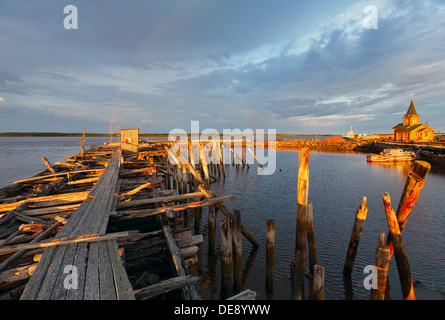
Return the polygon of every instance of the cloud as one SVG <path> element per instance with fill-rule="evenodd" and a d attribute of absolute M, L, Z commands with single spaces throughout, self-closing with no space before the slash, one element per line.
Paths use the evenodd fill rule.
<path fill-rule="evenodd" d="M 0 97 L 0 103 L 4 103 L 5 101 L 6 100 L 2 97 Z"/>
<path fill-rule="evenodd" d="M 14 96 L 18 111 L 41 110 L 41 106 L 60 106 L 60 110 L 71 110 L 79 128 L 87 118 L 108 132 L 107 119 L 119 117 L 121 127 L 142 124 L 142 130 L 167 132 L 173 127 L 188 128 L 191 120 L 199 120 L 208 127 L 219 125 L 243 128 L 264 125 L 272 126 L 282 133 L 316 129 L 342 133 L 351 121 L 370 126 L 368 130 L 386 131 L 401 119 L 399 113 L 406 110 L 410 92 L 415 94 L 416 107 L 423 119 L 439 130 L 445 120 L 441 107 L 445 85 L 445 59 L 442 54 L 445 36 L 444 5 L 438 1 L 417 2 L 411 1 L 374 1 L 379 10 L 379 30 L 366 30 L 363 26 L 365 1 L 332 3 L 327 1 L 315 4 L 308 1 L 283 0 L 278 7 L 274 2 L 240 1 L 173 0 L 165 2 L 135 0 L 125 6 L 117 1 L 97 2 L 72 1 L 78 8 L 80 29 L 67 31 L 63 27 L 63 5 L 48 0 L 37 3 L 20 1 L 3 4 L 0 41 L 4 45 L 0 53 L 0 96 Z M 30 129 L 48 131 L 46 122 L 26 118 Z M 57 119 L 70 119 L 69 112 L 58 111 Z M 295 123 L 310 123 L 313 127 L 300 125 L 295 127 Z M 42 113 L 51 120 L 51 113 Z M 7 126 L 14 126 L 13 120 Z"/>

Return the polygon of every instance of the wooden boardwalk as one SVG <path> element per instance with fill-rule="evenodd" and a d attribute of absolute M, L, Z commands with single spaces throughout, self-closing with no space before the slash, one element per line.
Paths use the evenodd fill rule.
<path fill-rule="evenodd" d="M 210 226 L 211 212 L 218 208 L 229 220 L 233 216 L 222 203 L 235 200 L 233 196 L 216 196 L 210 189 L 210 178 L 221 174 L 215 166 L 209 166 L 203 161 L 196 164 L 196 170 L 186 159 L 178 158 L 170 152 L 171 141 L 147 141 L 138 146 L 138 152 L 125 150 L 121 142 L 108 145 L 94 146 L 75 155 L 67 155 L 67 162 L 57 162 L 53 167 L 47 159 L 42 159 L 48 169 L 33 177 L 16 181 L 13 185 L 0 189 L 0 300 L 140 300 L 151 299 L 174 300 L 202 300 L 195 284 L 201 279 L 188 273 L 196 274 L 194 267 L 198 264 L 200 253 L 199 245 L 205 240 L 198 230 L 201 218 L 201 208 L 208 207 Z M 242 225 L 242 232 L 253 245 L 257 245 L 256 241 Z M 246 296 L 252 297 L 250 290 Z"/>
<path fill-rule="evenodd" d="M 64 244 L 50 247 L 45 250 L 35 271 L 28 283 L 21 299 L 26 300 L 61 300 L 65 299 L 72 300 L 107 300 L 124 299 L 129 300 L 134 299 L 133 291 L 121 261 L 116 240 L 106 240 L 94 242 L 84 242 L 69 244 Z M 116 193 L 121 153 L 120 149 L 115 152 L 106 169 L 92 189 L 87 198 L 79 207 L 73 215 L 58 233 L 54 239 L 88 239 L 88 236 L 101 235 L 105 234 L 110 214 L 116 205 Z"/>

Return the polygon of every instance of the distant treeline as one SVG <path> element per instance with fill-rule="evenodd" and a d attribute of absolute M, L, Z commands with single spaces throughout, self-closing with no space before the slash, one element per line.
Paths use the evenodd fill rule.
<path fill-rule="evenodd" d="M 73 133 L 53 132 L 4 132 L 0 133 L 0 137 L 81 137 L 84 133 Z M 99 133 L 86 133 L 85 136 L 88 137 L 109 137 L 111 134 Z M 143 137 L 152 136 L 164 136 L 168 137 L 168 134 L 160 133 L 156 133 L 152 134 L 139 134 Z M 114 133 L 110 136 L 116 137 L 120 137 L 120 133 Z"/>
<path fill-rule="evenodd" d="M 2 132 L 4 133 L 0 133 L 0 136 L 7 137 L 68 137 L 72 136 L 76 137 L 80 136 L 80 137 L 84 134 L 82 133 L 71 133 L 51 132 Z M 110 134 L 92 133 L 87 133 L 85 134 L 87 137 L 104 136 L 110 136 Z M 117 136 L 117 134 L 113 134 L 113 136 Z"/>
<path fill-rule="evenodd" d="M 0 137 L 80 137 L 84 134 L 82 133 L 74 133 L 52 132 L 4 132 L 0 133 Z M 276 134 L 277 137 L 296 136 L 300 137 L 315 136 L 339 136 L 332 134 Z M 167 137 L 170 135 L 167 133 L 140 133 L 139 136 L 144 137 Z M 111 134 L 101 133 L 86 133 L 85 135 L 88 137 L 109 137 Z M 120 133 L 114 133 L 110 136 L 116 137 L 120 137 Z"/>

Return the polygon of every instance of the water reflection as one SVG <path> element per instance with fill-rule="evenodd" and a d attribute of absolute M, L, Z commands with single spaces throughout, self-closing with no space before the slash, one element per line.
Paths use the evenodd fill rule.
<path fill-rule="evenodd" d="M 373 264 L 376 245 L 375 240 L 378 235 L 388 229 L 381 196 L 387 191 L 394 200 L 399 199 L 412 163 L 373 164 L 367 163 L 365 154 L 314 153 L 310 154 L 310 172 L 309 199 L 314 205 L 314 227 L 318 263 L 325 268 L 325 299 L 338 299 L 369 300 L 370 292 L 364 288 L 363 281 L 366 276 L 363 272 L 365 266 Z M 258 249 L 253 249 L 249 242 L 243 239 L 243 263 L 242 288 L 234 288 L 234 293 L 246 289 L 255 290 L 258 299 L 269 299 L 288 300 L 290 296 L 290 263 L 294 258 L 296 211 L 296 185 L 298 169 L 298 151 L 278 151 L 277 156 L 277 169 L 274 175 L 258 177 L 255 164 L 249 168 L 226 166 L 226 180 L 212 183 L 212 188 L 217 195 L 235 195 L 235 201 L 226 203 L 226 207 L 231 211 L 236 209 L 241 211 L 243 224 L 261 244 Z M 404 239 L 414 280 L 419 281 L 430 291 L 445 287 L 445 252 L 438 250 L 445 241 L 445 234 L 438 230 L 431 238 L 431 230 L 444 223 L 445 215 L 439 214 L 445 206 L 445 199 L 437 190 L 443 187 L 445 177 L 432 170 L 404 231 Z M 351 280 L 343 279 L 342 271 L 356 210 L 365 195 L 368 199 L 367 206 L 369 210 L 360 243 Z M 266 223 L 267 219 L 275 219 L 276 226 L 273 292 L 266 292 Z M 203 299 L 220 299 L 220 261 L 214 256 L 207 257 L 203 253 L 202 258 L 204 268 L 200 270 L 204 276 L 213 275 L 212 285 L 217 287 L 216 291 L 204 290 Z M 395 261 L 390 264 L 389 281 L 392 299 L 401 299 L 401 293 Z M 207 235 L 206 224 L 207 214 L 202 214 L 201 231 Z M 215 252 L 218 253 L 219 225 L 217 221 Z M 200 251 L 207 252 L 209 245 L 205 243 Z M 416 294 L 419 300 L 426 295 Z"/>

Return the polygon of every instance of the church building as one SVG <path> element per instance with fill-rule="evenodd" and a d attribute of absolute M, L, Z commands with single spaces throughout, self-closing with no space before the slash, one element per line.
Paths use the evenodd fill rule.
<path fill-rule="evenodd" d="M 399 142 L 430 142 L 434 141 L 434 135 L 435 131 L 426 124 L 420 124 L 420 118 L 415 108 L 413 103 L 413 99 L 411 99 L 411 103 L 403 119 L 403 123 L 400 123 L 393 128 L 394 132 L 394 141 Z"/>

